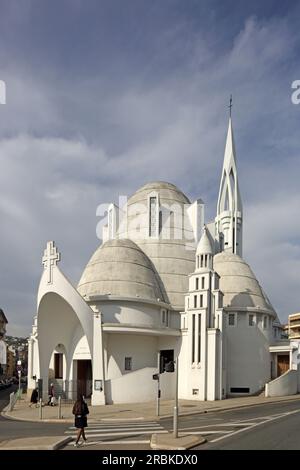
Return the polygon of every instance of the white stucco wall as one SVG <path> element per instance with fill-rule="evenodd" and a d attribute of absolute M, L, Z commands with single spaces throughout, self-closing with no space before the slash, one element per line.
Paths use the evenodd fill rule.
<path fill-rule="evenodd" d="M 129 324 L 137 326 L 156 328 L 161 326 L 161 321 L 160 308 L 147 304 L 139 302 L 118 301 L 110 300 L 108 301 L 101 301 L 93 302 L 102 313 L 103 323 L 118 323 Z"/>
<path fill-rule="evenodd" d="M 153 380 L 152 376 L 157 373 L 157 368 L 149 367 L 145 367 L 145 368 L 130 372 L 122 376 L 106 382 L 106 400 L 108 404 L 115 403 L 133 403 L 154 401 L 154 414 L 155 412 L 155 402 L 157 395 L 157 381 Z M 175 373 L 165 373 L 161 375 L 160 379 L 161 399 L 170 399 L 174 397 L 175 377 Z"/>
<path fill-rule="evenodd" d="M 107 351 L 107 379 L 114 379 L 124 375 L 129 375 L 132 371 L 125 371 L 125 357 L 132 357 L 132 367 L 134 371 L 147 367 L 157 368 L 157 354 L 158 348 L 157 337 L 147 336 L 141 335 L 109 334 L 106 341 Z"/>
<path fill-rule="evenodd" d="M 248 312 L 238 312 L 236 326 L 229 326 L 226 314 L 226 326 L 225 330 L 227 339 L 226 343 L 227 367 L 227 395 L 235 395 L 230 390 L 232 387 L 237 388 L 241 387 L 250 389 L 249 394 L 255 393 L 263 388 L 266 382 L 270 381 L 271 363 L 271 358 L 269 348 L 268 331 L 261 328 L 261 320 L 254 326 L 249 326 Z"/>
<path fill-rule="evenodd" d="M 270 382 L 266 384 L 265 395 L 267 397 L 274 397 L 279 396 L 292 395 L 297 394 L 298 388 L 298 376 L 299 372 L 295 370 L 288 370 L 287 372 Z"/>
<path fill-rule="evenodd" d="M 79 340 L 74 342 L 76 346 L 73 355 L 73 359 L 76 360 L 86 360 L 91 359 L 91 355 L 89 349 L 87 339 L 85 335 L 81 336 Z M 77 329 L 80 330 L 80 328 Z"/>

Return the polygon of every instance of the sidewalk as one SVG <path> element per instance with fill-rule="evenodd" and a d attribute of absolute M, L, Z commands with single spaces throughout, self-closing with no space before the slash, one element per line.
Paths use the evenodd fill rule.
<path fill-rule="evenodd" d="M 133 404 L 118 404 L 94 407 L 90 406 L 89 422 L 104 420 L 114 420 L 118 421 L 127 420 L 158 420 L 162 418 L 173 416 L 173 411 L 174 401 L 170 400 L 161 400 L 160 407 L 160 418 L 156 414 L 156 402 L 139 403 Z M 186 415 L 229 410 L 236 408 L 252 406 L 263 404 L 300 400 L 300 394 L 291 396 L 267 398 L 260 396 L 232 398 L 213 402 L 200 402 L 189 400 L 179 400 L 179 415 Z M 13 411 L 7 411 L 8 407 L 1 414 L 8 418 L 19 420 L 32 421 L 40 421 L 39 412 L 39 408 L 30 408 L 28 400 L 22 399 L 17 402 Z M 58 419 L 58 406 L 53 407 L 49 406 L 42 407 L 42 420 L 45 422 L 58 422 L 73 423 L 74 417 L 72 414 L 72 404 L 67 405 L 63 405 L 61 411 L 62 419 Z"/>

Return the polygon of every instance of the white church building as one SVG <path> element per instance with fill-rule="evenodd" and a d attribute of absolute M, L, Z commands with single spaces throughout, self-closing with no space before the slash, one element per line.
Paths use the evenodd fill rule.
<path fill-rule="evenodd" d="M 79 392 L 91 398 L 92 405 L 154 401 L 157 393 L 157 383 L 152 376 L 159 373 L 161 398 L 171 399 L 175 394 L 175 373 L 164 372 L 167 363 L 175 360 L 179 375 L 179 399 L 214 400 L 235 396 L 259 394 L 265 389 L 267 395 L 298 393 L 297 353 L 299 344 L 281 339 L 282 327 L 275 311 L 248 264 L 242 257 L 243 231 L 243 212 L 238 180 L 232 124 L 230 117 L 215 221 L 205 223 L 203 202 L 200 198 L 193 202 L 173 184 L 162 182 L 149 183 L 138 189 L 121 209 L 112 203 L 108 208 L 107 223 L 103 228 L 102 242 L 85 267 L 77 288 L 68 280 L 59 268 L 60 255 L 53 241 L 48 242 L 43 258 L 44 267 L 38 291 L 37 312 L 29 341 L 28 372 L 28 390 L 33 389 L 38 378 L 43 380 L 43 394 L 47 396 L 49 383 L 54 382 L 57 393 L 74 398 Z"/>

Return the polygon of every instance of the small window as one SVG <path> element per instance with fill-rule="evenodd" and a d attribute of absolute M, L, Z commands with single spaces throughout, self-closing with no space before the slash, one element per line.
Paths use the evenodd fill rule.
<path fill-rule="evenodd" d="M 197 276 L 196 281 L 196 290 L 199 290 L 199 279 Z"/>
<path fill-rule="evenodd" d="M 132 357 L 125 357 L 125 370 L 128 371 L 132 370 Z"/>
<path fill-rule="evenodd" d="M 197 308 L 197 297 L 198 296 L 194 295 L 194 308 Z"/>
<path fill-rule="evenodd" d="M 200 295 L 200 308 L 203 307 L 203 295 Z"/>
<path fill-rule="evenodd" d="M 263 318 L 263 328 L 266 329 L 267 329 L 267 318 L 269 317 L 265 316 Z"/>
<path fill-rule="evenodd" d="M 161 321 L 163 325 L 168 326 L 169 324 L 169 311 L 164 309 L 161 312 Z"/>
<path fill-rule="evenodd" d="M 228 325 L 231 326 L 235 326 L 235 320 L 236 316 L 235 313 L 229 313 L 228 318 Z"/>
<path fill-rule="evenodd" d="M 223 296 L 221 292 L 219 292 L 218 303 L 218 308 L 223 308 Z"/>
<path fill-rule="evenodd" d="M 255 326 L 255 321 L 254 316 L 253 314 L 249 314 L 249 326 Z"/>
<path fill-rule="evenodd" d="M 192 389 L 192 395 L 199 395 L 199 389 Z"/>
<path fill-rule="evenodd" d="M 201 289 L 204 289 L 205 287 L 205 277 L 202 277 L 201 280 Z"/>

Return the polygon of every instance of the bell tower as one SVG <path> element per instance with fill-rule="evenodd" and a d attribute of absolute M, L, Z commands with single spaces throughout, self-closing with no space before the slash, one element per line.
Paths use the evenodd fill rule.
<path fill-rule="evenodd" d="M 239 189 L 236 162 L 236 157 L 231 114 L 231 103 L 230 106 L 230 115 L 227 135 L 225 149 L 223 166 L 217 206 L 217 214 L 215 220 L 215 233 L 219 252 L 226 251 L 242 256 L 242 219 L 243 219 L 241 198 Z"/>

